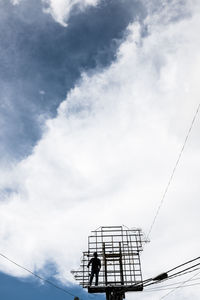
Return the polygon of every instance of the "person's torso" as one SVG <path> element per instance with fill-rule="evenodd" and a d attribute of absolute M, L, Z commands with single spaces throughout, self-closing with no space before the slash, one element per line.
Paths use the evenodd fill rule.
<path fill-rule="evenodd" d="M 101 261 L 97 258 L 92 258 L 92 270 L 99 270 L 100 262 Z"/>

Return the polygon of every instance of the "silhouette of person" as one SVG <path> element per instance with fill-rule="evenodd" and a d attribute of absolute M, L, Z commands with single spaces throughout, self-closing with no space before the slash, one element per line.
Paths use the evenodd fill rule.
<path fill-rule="evenodd" d="M 101 266 L 101 262 L 99 258 L 98 257 L 97 252 L 94 252 L 93 257 L 94 258 L 91 258 L 87 266 L 89 268 L 90 264 L 91 266 L 92 264 L 91 271 L 89 284 L 91 287 L 94 276 L 95 274 L 95 286 L 99 285 L 98 284 L 98 279 L 99 273 Z"/>

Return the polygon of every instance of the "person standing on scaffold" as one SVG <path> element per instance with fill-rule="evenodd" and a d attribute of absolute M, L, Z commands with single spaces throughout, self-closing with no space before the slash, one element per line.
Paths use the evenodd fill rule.
<path fill-rule="evenodd" d="M 98 281 L 99 273 L 101 266 L 101 262 L 99 258 L 98 257 L 97 252 L 94 252 L 93 257 L 94 258 L 91 258 L 87 266 L 89 268 L 90 264 L 91 266 L 92 264 L 91 271 L 89 284 L 91 287 L 94 276 L 95 274 L 95 286 L 98 286 Z"/>

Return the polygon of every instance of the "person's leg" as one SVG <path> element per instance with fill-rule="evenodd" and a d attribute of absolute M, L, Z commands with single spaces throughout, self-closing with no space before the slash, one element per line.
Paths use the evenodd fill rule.
<path fill-rule="evenodd" d="M 91 270 L 90 279 L 89 285 L 91 286 L 92 284 L 93 279 L 94 275 L 94 272 L 92 271 Z"/>
<path fill-rule="evenodd" d="M 97 272 L 99 271 L 95 272 L 95 286 L 98 286 L 98 278 L 99 272 Z"/>

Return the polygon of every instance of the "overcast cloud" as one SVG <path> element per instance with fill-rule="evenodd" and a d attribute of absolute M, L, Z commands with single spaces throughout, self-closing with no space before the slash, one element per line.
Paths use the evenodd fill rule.
<path fill-rule="evenodd" d="M 130 24 L 124 33 L 124 38 L 116 53 L 116 59 L 110 66 L 83 73 L 73 89 L 67 93 L 66 98 L 59 106 L 57 116 L 46 121 L 42 137 L 34 148 L 32 154 L 17 164 L 4 166 L 1 171 L 0 182 L 2 197 L 0 205 L 0 237 L 1 251 L 23 265 L 37 271 L 41 270 L 49 262 L 55 263 L 60 281 L 72 281 L 70 270 L 78 267 L 81 252 L 87 249 L 87 237 L 91 231 L 102 225 L 119 225 L 124 224 L 130 227 L 141 227 L 147 233 L 184 140 L 186 134 L 199 102 L 200 44 L 200 6 L 198 1 L 175 1 L 161 1 L 162 5 L 157 6 L 155 1 L 145 3 L 148 15 L 143 23 L 136 21 Z M 199 136 L 200 120 L 198 116 L 178 169 L 152 232 L 151 243 L 146 245 L 142 257 L 144 277 L 154 276 L 173 266 L 199 255 L 199 209 L 200 143 Z M 58 22 L 65 24 L 71 7 L 81 1 L 55 1 L 50 1 L 51 13 Z M 169 299 L 199 299 L 199 288 L 187 288 L 170 295 Z M 0 260 L 1 271 L 18 276 L 27 276 L 20 270 Z M 159 295 L 163 295 L 165 291 L 158 294 L 127 295 L 131 299 L 159 299 Z M 98 1 L 84 1 L 84 5 L 95 5 Z M 69 7 L 63 10 L 63 3 L 68 3 Z"/>

